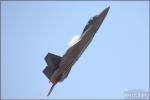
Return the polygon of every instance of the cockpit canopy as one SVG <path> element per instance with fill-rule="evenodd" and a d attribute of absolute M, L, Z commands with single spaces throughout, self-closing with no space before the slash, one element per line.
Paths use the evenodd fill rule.
<path fill-rule="evenodd" d="M 85 31 L 91 26 L 89 25 L 92 25 L 98 17 L 98 15 L 95 16 L 91 18 L 90 19 L 86 25 L 82 33 L 81 38 L 83 36 Z"/>

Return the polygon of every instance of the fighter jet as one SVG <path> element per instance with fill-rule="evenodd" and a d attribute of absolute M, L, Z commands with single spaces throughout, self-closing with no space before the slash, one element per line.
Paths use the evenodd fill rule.
<path fill-rule="evenodd" d="M 71 47 L 69 48 L 68 49 L 65 54 L 61 57 L 57 55 L 50 53 L 47 54 L 45 58 L 45 60 L 47 64 L 46 68 L 43 71 L 43 72 L 52 84 L 52 86 L 49 91 L 47 96 L 49 96 L 52 91 L 54 87 L 58 82 L 62 82 L 68 75 L 71 69 L 74 64 L 79 58 L 85 50 L 89 44 L 92 40 L 95 34 L 98 30 L 106 16 L 108 12 L 110 7 L 108 6 L 99 14 L 93 17 L 89 20 L 82 33 L 80 37 L 73 42 Z"/>

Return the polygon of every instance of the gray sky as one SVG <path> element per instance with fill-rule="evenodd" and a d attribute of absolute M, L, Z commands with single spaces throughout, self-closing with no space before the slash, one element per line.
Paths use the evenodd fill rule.
<path fill-rule="evenodd" d="M 124 98 L 124 91 L 135 89 L 149 90 L 149 9 L 148 11 L 149 5 L 148 1 L 140 2 L 142 1 L 126 1 L 122 2 L 118 1 L 105 2 L 93 1 L 47 1 L 33 1 L 29 2 L 25 1 L 20 2 L 18 1 L 2 1 L 1 4 L 1 90 L 3 99 L 41 99 L 79 99 L 90 99 L 92 98 L 97 99 Z M 62 56 L 69 47 L 68 43 L 72 38 L 74 36 L 78 34 L 80 35 L 88 20 L 95 15 L 101 12 L 108 4 L 111 6 L 107 16 L 102 25 L 96 34 L 92 42 L 84 53 L 73 67 L 67 79 L 62 83 L 57 84 L 52 93 L 49 97 L 46 96 L 50 86 L 49 82 L 42 72 L 46 65 L 44 58 L 48 52 L 50 52 Z"/>

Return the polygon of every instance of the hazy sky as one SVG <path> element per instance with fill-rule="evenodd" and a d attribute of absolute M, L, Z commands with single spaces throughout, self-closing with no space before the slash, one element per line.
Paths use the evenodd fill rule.
<path fill-rule="evenodd" d="M 93 98 L 98 99 L 103 98 L 107 99 L 114 98 L 124 98 L 124 91 L 135 89 L 149 90 L 149 8 L 149 1 L 126 1 L 122 2 L 118 1 L 105 2 L 95 1 L 34 1 L 27 2 L 27 1 L 18 2 L 20 1 L 3 1 L 1 4 L 1 95 L 3 99 L 34 99 L 68 99 L 87 99 Z M 78 34 L 80 35 L 88 20 L 93 16 L 101 12 L 107 5 L 110 5 L 110 9 L 107 16 L 102 25 L 96 34 L 92 42 L 77 62 L 73 67 L 67 79 L 62 83 L 58 83 L 49 97 L 46 96 L 50 87 L 49 81 L 42 72 L 46 65 L 44 58 L 48 52 L 50 52 L 61 56 L 65 53 L 69 46 L 68 44 L 72 37 Z"/>

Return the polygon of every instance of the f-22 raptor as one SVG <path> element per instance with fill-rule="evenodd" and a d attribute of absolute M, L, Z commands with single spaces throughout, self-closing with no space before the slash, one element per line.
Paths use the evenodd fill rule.
<path fill-rule="evenodd" d="M 89 20 L 82 33 L 79 39 L 72 44 L 72 45 L 61 58 L 60 56 L 50 53 L 48 53 L 45 58 L 45 60 L 47 64 L 46 68 L 43 71 L 43 72 L 50 81 L 53 84 L 48 93 L 48 97 L 52 91 L 54 87 L 58 82 L 62 82 L 68 75 L 71 69 L 74 64 L 79 58 L 85 50 L 89 44 L 92 40 L 95 34 L 98 30 L 106 16 L 108 12 L 110 7 L 108 6 L 99 14 L 93 17 Z"/>

